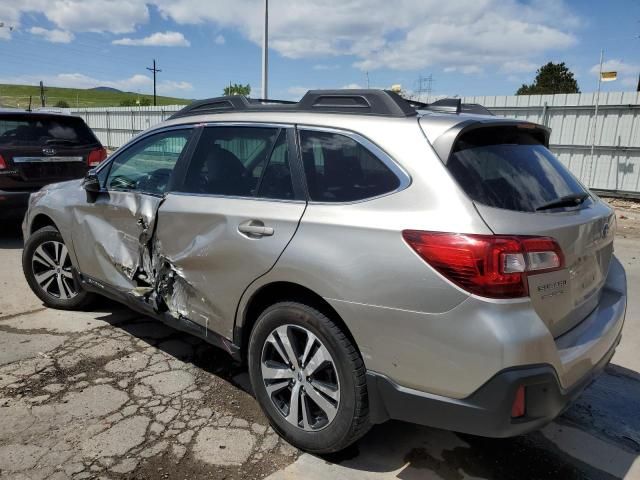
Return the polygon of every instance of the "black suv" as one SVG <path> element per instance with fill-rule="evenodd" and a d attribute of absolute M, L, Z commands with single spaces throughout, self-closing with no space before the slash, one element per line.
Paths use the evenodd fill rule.
<path fill-rule="evenodd" d="M 94 167 L 106 158 L 106 151 L 92 131 L 81 118 L 61 113 L 41 112 L 31 112 L 20 110 L 0 110 L 0 217 L 19 217 L 24 214 L 30 193 L 50 183 L 83 177 L 89 169 Z"/>

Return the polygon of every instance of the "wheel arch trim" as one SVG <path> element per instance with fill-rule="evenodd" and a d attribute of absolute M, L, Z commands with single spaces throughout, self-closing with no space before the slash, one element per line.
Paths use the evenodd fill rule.
<path fill-rule="evenodd" d="M 270 305 L 285 300 L 307 302 L 319 310 L 337 323 L 355 346 L 359 348 L 354 336 L 345 321 L 327 299 L 309 287 L 299 283 L 280 280 L 275 280 L 258 285 L 255 285 L 247 289 L 240 300 L 236 314 L 233 330 L 233 343 L 239 347 L 243 361 L 246 361 L 246 353 L 250 334 L 260 313 Z"/>

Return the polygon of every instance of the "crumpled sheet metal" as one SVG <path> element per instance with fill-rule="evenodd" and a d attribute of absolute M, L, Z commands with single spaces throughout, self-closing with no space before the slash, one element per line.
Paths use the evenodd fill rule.
<path fill-rule="evenodd" d="M 179 269 L 175 268 L 172 263 L 163 257 L 160 261 L 161 266 L 157 275 L 156 282 L 154 289 L 157 296 L 161 298 L 169 313 L 175 318 L 179 318 L 184 317 L 203 326 L 208 327 L 209 319 L 209 314 L 211 307 L 206 300 L 183 276 Z"/>
<path fill-rule="evenodd" d="M 104 272 L 115 271 L 119 278 L 109 279 L 116 285 L 123 287 L 133 295 L 152 305 L 159 312 L 167 312 L 176 319 L 185 318 L 208 328 L 213 306 L 196 289 L 183 272 L 180 263 L 193 264 L 199 255 L 205 255 L 211 240 L 205 235 L 195 235 L 185 251 L 177 252 L 171 257 L 164 252 L 162 244 L 156 236 L 156 219 L 162 199 L 145 195 L 135 194 L 133 195 L 115 195 L 110 199 L 110 203 L 103 215 L 87 212 L 83 220 L 94 237 L 99 240 L 95 248 L 96 260 Z"/>
<path fill-rule="evenodd" d="M 85 260 L 91 264 L 82 270 L 89 272 L 99 272 L 109 277 L 109 282 L 118 287 L 131 289 L 139 286 L 135 278 L 141 269 L 149 268 L 144 263 L 148 243 L 152 239 L 155 226 L 155 220 L 161 199 L 146 195 L 115 192 L 109 195 L 108 203 L 98 203 L 86 209 L 76 209 L 76 222 L 83 227 L 78 232 L 86 230 L 89 235 L 84 239 L 80 234 L 74 238 L 74 243 L 86 241 L 96 242 L 93 247 L 94 257 Z"/>

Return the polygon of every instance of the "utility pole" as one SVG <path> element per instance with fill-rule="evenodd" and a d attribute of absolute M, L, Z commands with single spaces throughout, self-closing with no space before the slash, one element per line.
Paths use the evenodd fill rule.
<path fill-rule="evenodd" d="M 156 106 L 156 74 L 162 71 L 162 70 L 156 68 L 156 61 L 157 60 L 153 59 L 153 66 L 152 68 L 148 67 L 146 67 L 146 69 L 153 72 L 153 105 Z"/>
<path fill-rule="evenodd" d="M 45 91 L 43 83 L 43 81 L 40 81 L 40 92 L 41 106 L 44 107 L 45 107 Z"/>
<path fill-rule="evenodd" d="M 263 99 L 268 99 L 268 0 L 264 0 L 264 31 L 263 35 L 262 56 L 262 76 L 261 95 Z"/>
<path fill-rule="evenodd" d="M 366 71 L 366 77 L 367 85 L 367 89 L 369 89 L 370 88 L 370 84 L 369 73 L 370 72 Z"/>
<path fill-rule="evenodd" d="M 597 90 L 595 102 L 594 116 L 593 118 L 592 141 L 590 151 L 590 158 L 589 171 L 587 179 L 587 187 L 589 187 L 591 183 L 592 171 L 593 171 L 594 155 L 595 146 L 597 131 L 597 118 L 599 107 L 599 97 L 601 88 L 602 74 L 603 60 L 604 50 L 601 48 L 600 57 L 599 70 L 598 77 Z"/>

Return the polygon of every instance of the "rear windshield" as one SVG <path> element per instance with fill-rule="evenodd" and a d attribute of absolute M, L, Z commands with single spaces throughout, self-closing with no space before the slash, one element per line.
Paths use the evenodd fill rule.
<path fill-rule="evenodd" d="M 97 143 L 95 136 L 80 117 L 47 116 L 34 114 L 28 115 L 12 115 L 0 116 L 0 145 L 7 146 L 35 145 L 39 146 L 50 145 L 84 145 Z"/>
<path fill-rule="evenodd" d="M 477 129 L 462 135 L 457 142 L 446 166 L 459 184 L 473 200 L 488 206 L 510 210 L 532 212 L 542 206 L 571 195 L 585 195 L 585 190 L 560 162 L 541 142 L 534 134 L 515 127 L 491 127 Z"/>

